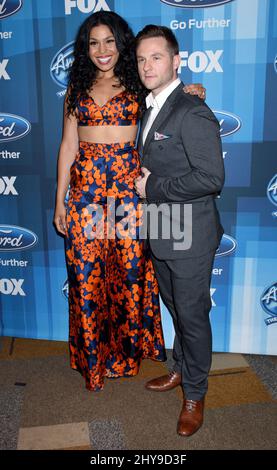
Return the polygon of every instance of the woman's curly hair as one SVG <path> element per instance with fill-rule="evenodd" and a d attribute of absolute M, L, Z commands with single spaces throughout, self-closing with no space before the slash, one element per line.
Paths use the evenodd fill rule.
<path fill-rule="evenodd" d="M 114 70 L 115 75 L 119 81 L 119 86 L 124 87 L 126 91 L 136 95 L 140 106 L 141 112 L 143 112 L 145 99 L 147 91 L 140 81 L 137 69 L 135 50 L 135 38 L 133 33 L 127 22 L 115 12 L 105 11 L 100 11 L 91 15 L 82 23 L 77 34 L 74 49 L 74 59 L 69 74 L 67 102 L 67 115 L 74 114 L 76 109 L 79 98 L 86 98 L 89 91 L 95 82 L 97 74 L 97 68 L 93 63 L 89 57 L 89 42 L 90 32 L 93 27 L 101 25 L 106 25 L 111 31 L 114 36 L 119 54 L 119 58 Z"/>

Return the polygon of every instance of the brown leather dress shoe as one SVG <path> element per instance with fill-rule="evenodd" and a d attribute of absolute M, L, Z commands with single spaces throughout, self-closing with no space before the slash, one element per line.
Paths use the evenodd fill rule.
<path fill-rule="evenodd" d="M 190 436 L 196 432 L 203 424 L 204 399 L 198 401 L 194 400 L 189 400 L 184 399 L 182 410 L 180 415 L 177 427 L 177 431 L 179 435 L 186 436 Z"/>
<path fill-rule="evenodd" d="M 165 375 L 149 381 L 145 384 L 145 388 L 148 390 L 155 391 L 160 391 L 158 392 L 167 391 L 173 389 L 179 385 L 181 385 L 181 374 L 173 371 L 166 375 Z"/>

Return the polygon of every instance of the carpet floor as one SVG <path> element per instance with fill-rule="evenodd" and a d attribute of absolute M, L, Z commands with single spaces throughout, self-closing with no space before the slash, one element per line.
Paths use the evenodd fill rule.
<path fill-rule="evenodd" d="M 70 369 L 67 343 L 5 337 L 0 339 L 0 450 L 52 450 L 57 449 L 92 450 L 220 450 L 230 449 L 245 450 L 273 450 L 277 448 L 277 357 L 267 356 L 214 353 L 209 380 L 209 389 L 206 400 L 204 425 L 196 434 L 188 438 L 177 436 L 176 426 L 182 403 L 182 393 L 180 388 L 164 393 L 151 393 L 144 388 L 144 383 L 151 378 L 165 374 L 172 364 L 171 350 L 168 350 L 168 363 L 159 363 L 149 360 L 143 361 L 140 372 L 135 378 L 106 379 L 104 390 L 97 393 L 87 391 L 81 374 Z"/>

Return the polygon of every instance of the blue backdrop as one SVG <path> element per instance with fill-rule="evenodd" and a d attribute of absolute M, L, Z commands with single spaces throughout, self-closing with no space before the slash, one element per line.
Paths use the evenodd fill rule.
<path fill-rule="evenodd" d="M 68 335 L 67 282 L 62 238 L 57 236 L 52 224 L 56 181 L 56 162 L 62 127 L 62 110 L 67 71 L 72 61 L 72 46 L 78 26 L 89 14 L 100 9 L 114 10 L 128 20 L 136 34 L 146 23 L 162 24 L 172 28 L 180 44 L 182 63 L 179 71 L 184 83 L 201 82 L 207 89 L 207 103 L 214 110 L 221 125 L 226 176 L 225 188 L 218 203 L 225 229 L 225 234 L 215 260 L 211 293 L 213 305 L 211 315 L 215 351 L 245 352 L 277 355 L 277 278 L 276 274 L 277 168 L 276 162 L 277 138 L 276 130 L 277 74 L 277 1 L 271 0 L 113 0 L 0 0 L 0 74 L 1 96 L 0 119 L 0 205 L 1 209 L 0 230 L 0 326 L 2 335 L 21 337 L 66 340 Z M 173 331 L 170 316 L 163 306 L 163 320 L 167 347 L 172 347 Z"/>

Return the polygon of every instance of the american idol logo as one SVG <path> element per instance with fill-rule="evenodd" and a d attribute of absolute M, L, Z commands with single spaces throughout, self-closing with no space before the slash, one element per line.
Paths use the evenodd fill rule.
<path fill-rule="evenodd" d="M 275 282 L 275 283 L 265 289 L 260 299 L 261 305 L 263 309 L 270 317 L 265 320 L 265 323 L 268 325 L 275 323 L 277 323 L 277 282 Z"/>
<path fill-rule="evenodd" d="M 233 134 L 238 131 L 241 127 L 242 124 L 240 118 L 230 113 L 222 111 L 214 111 L 214 113 L 219 122 L 220 126 L 220 133 L 221 137 L 229 136 L 229 135 Z"/>
<path fill-rule="evenodd" d="M 235 240 L 230 236 L 225 234 L 223 234 L 220 245 L 216 252 L 216 257 L 226 256 L 230 254 L 236 250 L 237 244 Z"/>
<path fill-rule="evenodd" d="M 20 227 L 11 225 L 0 225 L 0 251 L 14 251 L 28 249 L 35 245 L 38 240 L 38 236 L 31 231 L 25 228 Z"/>
<path fill-rule="evenodd" d="M 267 189 L 267 196 L 270 202 L 274 204 L 275 205 L 277 205 L 277 175 L 276 173 L 269 183 Z M 272 214 L 273 218 L 277 218 L 277 211 L 273 211 Z"/>
<path fill-rule="evenodd" d="M 69 287 L 68 278 L 64 283 L 62 290 L 62 292 L 66 299 L 67 298 L 68 300 L 69 291 Z"/>
<path fill-rule="evenodd" d="M 164 3 L 172 6 L 184 8 L 199 8 L 214 7 L 228 3 L 232 2 L 234 0 L 162 0 L 160 1 Z"/>
<path fill-rule="evenodd" d="M 21 8 L 22 4 L 22 0 L 0 0 L 0 19 L 2 19 L 14 14 Z"/>
<path fill-rule="evenodd" d="M 269 200 L 275 205 L 277 205 L 277 175 L 276 173 L 269 183 L 267 189 L 267 195 Z"/>
<path fill-rule="evenodd" d="M 31 124 L 24 118 L 16 115 L 0 113 L 0 142 L 12 141 L 19 139 L 23 137 L 29 133 L 31 129 Z"/>
<path fill-rule="evenodd" d="M 68 204 L 68 203 L 70 196 L 70 184 L 69 187 L 66 193 L 64 201 L 65 206 L 69 205 Z"/>
<path fill-rule="evenodd" d="M 66 45 L 57 52 L 52 61 L 50 67 L 50 73 L 53 80 L 60 86 L 66 88 L 68 80 L 68 73 L 74 59 L 73 55 L 74 47 L 74 42 L 70 42 L 70 43 Z"/>

